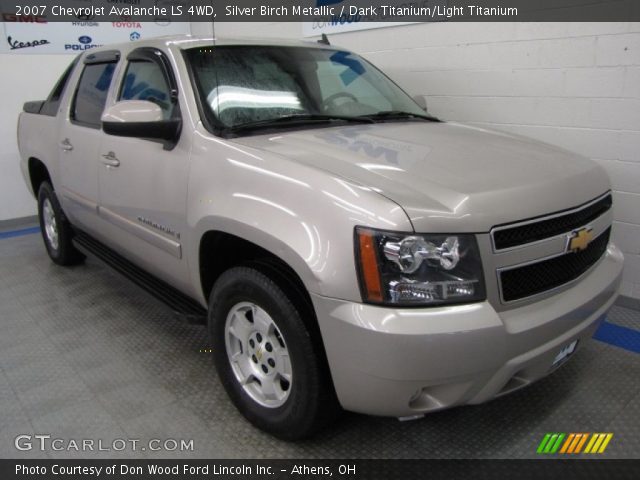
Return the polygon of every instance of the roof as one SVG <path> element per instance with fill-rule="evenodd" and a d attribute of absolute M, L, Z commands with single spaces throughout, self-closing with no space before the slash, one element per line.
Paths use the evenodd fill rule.
<path fill-rule="evenodd" d="M 326 48 L 327 44 L 320 44 L 314 40 L 309 40 L 305 41 L 280 38 L 237 37 L 217 37 L 215 40 L 216 45 L 255 45 L 278 46 L 294 46 L 313 47 Z M 177 35 L 170 37 L 166 37 L 167 43 L 178 45 L 188 44 L 195 46 L 209 45 L 214 41 L 214 37 L 185 35 Z"/>
<path fill-rule="evenodd" d="M 175 46 L 179 48 L 186 48 L 211 46 L 214 41 L 214 37 L 187 35 L 189 34 L 164 36 L 139 40 L 125 43 L 105 45 L 94 49 L 97 51 L 115 49 L 121 49 L 125 51 L 140 47 L 156 47 L 160 45 L 171 46 Z M 280 46 L 288 46 L 314 48 L 332 48 L 324 44 L 320 44 L 313 40 L 307 41 L 299 41 L 288 39 L 284 39 L 239 37 L 235 38 L 231 37 L 219 37 L 215 39 L 215 45 L 249 45 Z"/>

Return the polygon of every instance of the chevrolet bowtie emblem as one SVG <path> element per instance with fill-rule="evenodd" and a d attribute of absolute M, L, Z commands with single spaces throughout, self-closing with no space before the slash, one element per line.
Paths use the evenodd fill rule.
<path fill-rule="evenodd" d="M 572 252 L 582 251 L 586 249 L 593 238 L 593 228 L 589 227 L 585 227 L 580 229 L 572 231 L 568 236 L 567 249 L 565 250 Z"/>

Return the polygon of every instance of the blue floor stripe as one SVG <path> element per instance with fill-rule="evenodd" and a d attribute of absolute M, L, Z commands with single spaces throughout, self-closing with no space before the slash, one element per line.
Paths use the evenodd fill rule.
<path fill-rule="evenodd" d="M 593 337 L 595 339 L 636 353 L 640 353 L 640 331 L 610 323 L 605 321 L 596 332 Z"/>
<path fill-rule="evenodd" d="M 27 228 L 18 230 L 4 232 L 0 232 L 0 239 L 4 239 L 23 236 L 33 234 L 40 233 L 40 227 L 31 227 Z"/>

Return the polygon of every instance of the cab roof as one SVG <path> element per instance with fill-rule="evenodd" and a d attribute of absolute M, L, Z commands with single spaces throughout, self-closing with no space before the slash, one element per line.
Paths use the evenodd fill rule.
<path fill-rule="evenodd" d="M 115 49 L 129 50 L 140 47 L 157 47 L 161 46 L 176 47 L 183 49 L 210 46 L 214 44 L 218 46 L 240 45 L 301 47 L 326 49 L 332 47 L 323 43 L 319 43 L 315 40 L 299 41 L 288 39 L 269 38 L 233 37 L 222 37 L 196 36 L 187 34 L 179 35 L 164 36 L 139 40 L 132 42 L 117 44 L 112 44 L 92 49 L 92 51 L 108 50 Z"/>

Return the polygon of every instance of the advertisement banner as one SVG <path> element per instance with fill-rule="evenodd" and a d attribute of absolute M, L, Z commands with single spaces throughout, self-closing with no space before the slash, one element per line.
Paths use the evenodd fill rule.
<path fill-rule="evenodd" d="M 74 22 L 49 22 L 46 17 L 35 15 L 18 17 L 9 13 L 2 13 L 4 34 L 0 53 L 23 54 L 73 54 L 104 45 L 138 40 L 161 36 L 179 34 L 185 34 L 190 32 L 190 26 L 188 22 L 173 22 L 163 19 L 159 19 L 153 22 L 145 22 L 135 21 L 124 18 L 118 21 L 110 22 L 96 22 L 89 18 L 84 18 Z"/>

